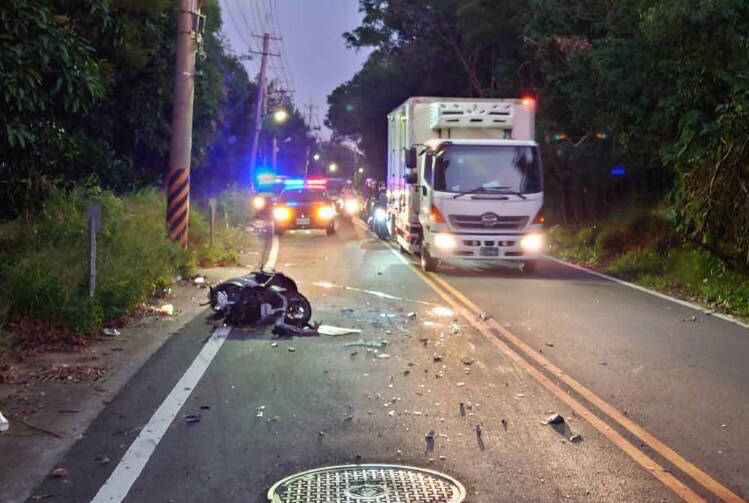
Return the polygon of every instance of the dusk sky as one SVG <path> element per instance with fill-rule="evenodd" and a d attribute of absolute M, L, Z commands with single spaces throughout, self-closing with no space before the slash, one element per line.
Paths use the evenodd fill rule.
<path fill-rule="evenodd" d="M 361 20 L 357 0 L 220 0 L 222 10 L 223 30 L 233 51 L 238 54 L 246 54 L 249 47 L 258 52 L 262 43 L 260 39 L 251 36 L 265 31 L 283 38 L 281 42 L 271 42 L 271 52 L 282 54 L 282 58 L 274 57 L 269 58 L 269 76 L 287 83 L 294 92 L 294 103 L 306 115 L 305 105 L 309 103 L 316 105 L 316 118 L 321 127 L 327 111 L 327 95 L 335 88 L 351 78 L 362 65 L 367 56 L 366 52 L 346 49 L 342 33 L 358 26 Z M 259 55 L 254 61 L 248 61 L 246 65 L 251 78 L 255 78 L 259 68 Z M 323 126 L 322 135 L 328 137 L 329 131 Z"/>

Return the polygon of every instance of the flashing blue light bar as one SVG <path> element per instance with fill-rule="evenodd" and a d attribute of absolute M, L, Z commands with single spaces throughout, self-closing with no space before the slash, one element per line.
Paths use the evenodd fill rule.
<path fill-rule="evenodd" d="M 304 183 L 304 179 L 288 179 L 284 180 L 284 185 L 288 186 L 291 185 L 296 185 L 303 186 L 305 182 Z"/>
<path fill-rule="evenodd" d="M 298 206 L 298 202 L 292 201 L 288 202 L 286 202 L 285 205 L 290 207 L 294 207 Z"/>
<path fill-rule="evenodd" d="M 626 175 L 626 171 L 625 167 L 620 165 L 621 166 L 616 166 L 611 169 L 611 175 L 613 176 L 620 177 Z"/>
<path fill-rule="evenodd" d="M 274 183 L 276 176 L 275 174 L 271 173 L 263 172 L 265 173 L 259 173 L 256 177 L 258 185 L 266 185 Z"/>

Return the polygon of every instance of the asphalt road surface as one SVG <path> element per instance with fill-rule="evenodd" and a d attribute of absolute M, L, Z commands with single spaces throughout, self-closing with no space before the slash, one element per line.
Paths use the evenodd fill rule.
<path fill-rule="evenodd" d="M 399 254 L 357 224 L 340 223 L 338 234 L 291 232 L 280 238 L 270 260 L 293 277 L 313 304 L 313 319 L 335 326 L 357 328 L 361 334 L 276 340 L 269 332 L 233 329 L 225 339 L 214 334 L 202 315 L 164 345 L 103 412 L 60 464 L 69 470 L 66 480 L 49 478 L 33 493 L 46 501 L 183 502 L 222 501 L 265 502 L 268 488 L 277 480 L 297 472 L 323 466 L 359 463 L 390 463 L 424 467 L 449 474 L 466 485 L 468 502 L 650 501 L 740 501 L 749 495 L 749 365 L 749 330 L 680 305 L 549 261 L 532 276 L 504 268 L 445 268 L 438 274 L 421 275 Z M 566 418 L 562 425 L 542 424 L 554 412 Z M 199 422 L 187 422 L 189 414 L 201 414 Z"/>

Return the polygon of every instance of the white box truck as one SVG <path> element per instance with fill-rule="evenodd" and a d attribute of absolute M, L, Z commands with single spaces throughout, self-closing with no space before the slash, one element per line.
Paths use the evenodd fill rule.
<path fill-rule="evenodd" d="M 523 265 L 523 270 L 533 270 L 536 260 L 543 256 L 543 186 L 540 153 L 534 138 L 535 101 L 531 99 L 486 99 L 431 97 L 411 97 L 388 115 L 388 222 L 391 236 L 395 237 L 402 251 L 420 256 L 423 270 L 434 271 L 442 261 L 514 261 Z"/>

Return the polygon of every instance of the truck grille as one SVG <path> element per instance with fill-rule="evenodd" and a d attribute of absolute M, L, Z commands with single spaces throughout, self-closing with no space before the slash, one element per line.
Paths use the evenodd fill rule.
<path fill-rule="evenodd" d="M 507 230 L 519 230 L 524 228 L 528 221 L 528 216 L 496 216 L 496 221 L 489 223 L 485 223 L 482 219 L 483 215 L 449 215 L 449 221 L 455 227 L 465 229 Z"/>

